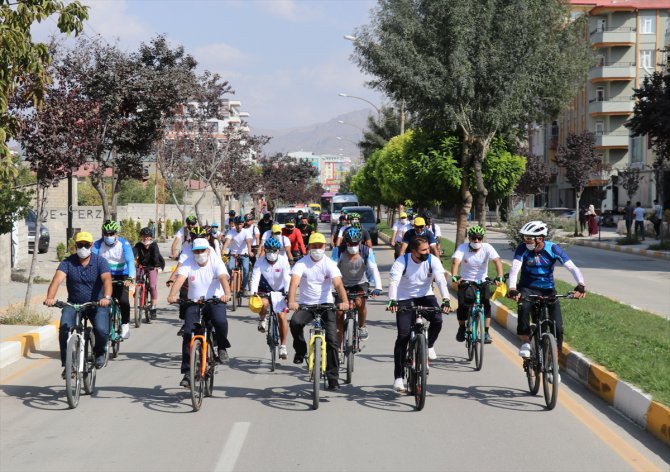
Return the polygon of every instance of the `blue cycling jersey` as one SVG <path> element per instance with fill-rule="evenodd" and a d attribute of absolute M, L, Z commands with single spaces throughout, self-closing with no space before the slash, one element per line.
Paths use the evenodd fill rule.
<path fill-rule="evenodd" d="M 553 273 L 555 264 L 557 260 L 564 264 L 570 260 L 566 253 L 556 244 L 545 240 L 543 249 L 539 252 L 529 251 L 523 243 L 518 246 L 514 255 L 514 259 L 522 262 L 520 274 L 519 286 L 541 289 L 554 289 L 554 283 Z"/>

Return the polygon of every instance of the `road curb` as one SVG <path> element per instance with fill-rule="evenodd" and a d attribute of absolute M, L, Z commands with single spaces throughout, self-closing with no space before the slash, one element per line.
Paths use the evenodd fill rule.
<path fill-rule="evenodd" d="M 23 333 L 6 338 L 0 341 L 0 368 L 6 367 L 24 357 L 29 357 L 33 354 L 42 351 L 48 350 L 57 345 L 58 339 L 58 331 L 59 321 L 54 321 L 47 325 L 35 328 Z"/>
<path fill-rule="evenodd" d="M 638 388 L 618 378 L 616 374 L 590 360 L 583 354 L 573 350 L 564 343 L 559 359 L 559 363 L 562 370 L 603 400 L 667 445 L 670 445 L 670 408 L 654 400 Z M 515 335 L 517 327 L 517 314 L 498 302 L 492 300 L 491 307 L 491 315 L 498 325 Z M 643 250 L 639 250 L 641 255 L 670 259 L 670 255 L 664 252 Z M 622 248 L 620 246 L 597 243 L 601 249 L 610 249 L 609 246 Z M 380 238 L 389 245 L 390 237 L 380 232 Z M 584 241 L 577 241 L 582 242 L 592 244 L 596 242 Z M 631 250 L 622 252 L 635 252 Z"/>
<path fill-rule="evenodd" d="M 651 250 L 613 244 L 594 241 L 576 240 L 574 243 L 581 246 L 590 247 L 632 254 L 636 254 L 666 260 L 670 260 L 670 252 Z"/>

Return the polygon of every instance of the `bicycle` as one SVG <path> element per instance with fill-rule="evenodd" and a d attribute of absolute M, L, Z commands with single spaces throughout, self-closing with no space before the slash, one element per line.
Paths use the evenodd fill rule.
<path fill-rule="evenodd" d="M 217 346 L 213 325 L 209 316 L 203 317 L 203 308 L 208 304 L 225 303 L 216 297 L 206 299 L 204 297 L 198 300 L 179 300 L 179 304 L 187 306 L 197 305 L 199 310 L 199 321 L 195 323 L 190 344 L 190 391 L 193 410 L 198 412 L 201 407 L 203 397 L 209 397 L 213 395 L 214 379 L 216 371 L 216 365 L 218 361 L 216 351 Z"/>
<path fill-rule="evenodd" d="M 246 254 L 232 254 L 228 257 L 235 257 L 235 267 L 231 271 L 230 277 L 231 293 L 232 304 L 231 311 L 235 311 L 238 306 L 242 307 L 242 292 L 243 294 L 242 282 L 243 272 L 242 257 L 250 257 Z"/>
<path fill-rule="evenodd" d="M 274 373 L 276 366 L 276 361 L 278 354 L 278 349 L 280 345 L 279 322 L 277 314 L 274 310 L 271 298 L 271 292 L 260 294 L 260 296 L 268 300 L 268 311 L 266 315 L 267 324 L 266 333 L 266 340 L 270 353 L 271 360 L 270 371 Z"/>
<path fill-rule="evenodd" d="M 551 410 L 556 406 L 559 384 L 559 378 L 558 355 L 556 339 L 556 332 L 554 321 L 550 318 L 548 306 L 553 303 L 557 303 L 559 298 L 574 299 L 574 292 L 563 295 L 556 294 L 547 296 L 537 295 L 527 295 L 521 298 L 519 302 L 528 301 L 532 303 L 531 317 L 538 321 L 531 325 L 531 330 L 529 342 L 531 346 L 531 357 L 523 359 L 523 368 L 526 374 L 530 393 L 534 396 L 539 390 L 539 378 L 542 373 L 544 397 L 547 409 Z"/>
<path fill-rule="evenodd" d="M 360 335 L 358 325 L 358 310 L 355 304 L 355 299 L 360 297 L 367 298 L 371 291 L 347 292 L 347 296 L 349 301 L 349 307 L 344 314 L 345 317 L 343 331 L 344 334 L 343 339 L 344 344 L 343 349 L 344 358 L 346 366 L 346 374 L 345 383 L 351 383 L 352 375 L 354 371 L 354 360 L 355 354 L 361 351 L 360 346 Z"/>
<path fill-rule="evenodd" d="M 117 298 L 113 298 L 110 305 L 109 328 L 109 334 L 108 347 L 106 355 L 106 360 L 105 364 L 107 364 L 109 358 L 113 359 L 117 357 L 120 349 L 120 344 L 123 340 L 121 333 L 121 314 L 119 304 Z"/>
<path fill-rule="evenodd" d="M 324 387 L 326 386 L 326 336 L 325 327 L 322 323 L 322 313 L 335 310 L 335 304 L 317 304 L 315 305 L 300 305 L 299 310 L 303 310 L 308 311 L 314 315 L 314 319 L 310 328 L 310 338 L 308 348 L 308 360 L 307 364 L 310 380 L 313 386 L 312 399 L 312 407 L 315 411 L 319 406 L 319 396 L 321 379 L 323 379 Z M 317 372 L 314 366 L 320 366 Z"/>
<path fill-rule="evenodd" d="M 427 321 L 424 319 L 423 314 L 432 313 L 438 313 L 442 311 L 440 308 L 419 306 L 410 305 L 412 306 L 400 306 L 398 310 L 409 310 L 415 312 L 415 320 L 410 327 L 410 339 L 407 348 L 404 367 L 408 388 L 408 393 L 414 396 L 416 409 L 420 411 L 424 408 L 426 395 L 427 379 L 429 368 L 427 354 L 428 349 L 427 344 Z"/>
<path fill-rule="evenodd" d="M 468 317 L 465 324 L 466 332 L 465 338 L 468 355 L 468 361 L 475 360 L 475 370 L 480 371 L 482 367 L 483 363 L 485 339 L 485 313 L 481 298 L 481 294 L 483 290 L 488 290 L 488 287 L 496 283 L 487 278 L 482 281 L 462 281 L 460 287 L 468 288 L 471 287 L 475 290 L 475 301 L 469 310 Z"/>
<path fill-rule="evenodd" d="M 75 311 L 75 321 L 68 334 L 65 361 L 65 376 L 67 400 L 70 409 L 77 408 L 80 399 L 82 384 L 85 393 L 91 395 L 95 390 L 96 373 L 94 348 L 95 338 L 92 333 L 92 327 L 88 325 L 89 319 L 85 312 L 89 307 L 98 307 L 98 302 L 89 302 L 81 304 L 74 304 L 57 300 L 53 306 L 59 308 L 72 307 Z"/>
<path fill-rule="evenodd" d="M 151 321 L 151 298 L 150 281 L 148 275 L 148 271 L 154 270 L 156 268 L 139 266 L 137 271 L 134 298 L 134 319 L 135 327 L 140 328 L 142 321 L 142 314 L 144 311 L 145 319 L 145 323 L 149 324 Z"/>

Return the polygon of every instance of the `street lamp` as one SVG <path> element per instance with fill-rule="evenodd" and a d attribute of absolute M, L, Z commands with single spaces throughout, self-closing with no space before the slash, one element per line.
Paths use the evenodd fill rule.
<path fill-rule="evenodd" d="M 381 124 L 381 111 L 379 107 L 377 106 L 372 102 L 364 98 L 356 96 L 353 96 L 343 92 L 340 92 L 338 95 L 342 97 L 348 98 L 352 98 L 361 100 L 369 104 L 376 110 L 378 117 L 378 124 L 382 125 Z"/>

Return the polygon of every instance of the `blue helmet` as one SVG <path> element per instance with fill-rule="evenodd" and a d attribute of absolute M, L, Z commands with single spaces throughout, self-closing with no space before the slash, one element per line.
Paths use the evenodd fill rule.
<path fill-rule="evenodd" d="M 282 246 L 281 245 L 280 241 L 273 237 L 269 237 L 271 238 L 267 238 L 264 244 L 264 248 L 268 250 L 280 250 Z"/>
<path fill-rule="evenodd" d="M 360 242 L 362 238 L 362 234 L 361 230 L 357 228 L 352 226 L 345 233 L 344 238 L 347 243 L 360 243 Z"/>

